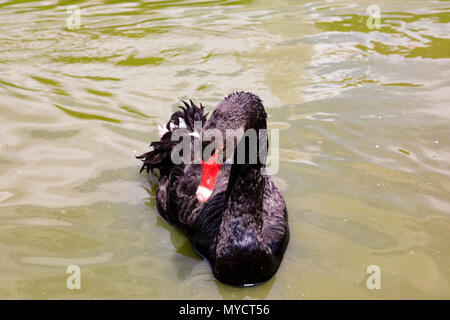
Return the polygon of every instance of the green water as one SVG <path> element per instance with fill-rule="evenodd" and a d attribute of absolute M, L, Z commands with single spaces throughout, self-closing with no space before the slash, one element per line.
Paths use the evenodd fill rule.
<path fill-rule="evenodd" d="M 382 12 L 379 30 L 366 27 L 368 1 L 174 1 L 131 2 L 111 1 L 2 1 L 0 10 L 0 298 L 129 298 L 133 299 L 172 298 L 212 299 L 233 298 L 281 299 L 354 298 L 450 298 L 450 3 L 445 1 L 376 1 Z M 138 174 L 140 163 L 133 157 L 148 150 L 148 143 L 157 138 L 157 125 L 165 122 L 182 98 L 204 103 L 209 111 L 227 94 L 235 90 L 251 91 L 262 97 L 269 114 L 269 128 L 280 130 L 279 170 L 275 177 L 288 205 L 291 239 L 282 264 L 274 279 L 254 288 L 233 288 L 215 281 L 208 264 L 196 255 L 184 235 L 160 220 L 155 209 L 154 194 L 146 176 Z M 81 267 L 81 290 L 66 289 L 66 268 L 73 263 Z M 67 27 L 67 7 L 73 3 L 81 7 L 81 28 L 72 30 Z M 368 265 L 378 265 L 381 270 L 381 290 L 366 288 Z"/>

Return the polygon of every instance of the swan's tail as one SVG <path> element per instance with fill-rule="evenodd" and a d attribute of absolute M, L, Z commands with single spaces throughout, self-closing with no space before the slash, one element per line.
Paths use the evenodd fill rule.
<path fill-rule="evenodd" d="M 200 103 L 200 107 L 196 106 L 191 100 L 189 104 L 183 101 L 184 106 L 180 106 L 181 110 L 174 112 L 166 126 L 158 126 L 158 132 L 160 136 L 160 141 L 153 141 L 150 145 L 154 150 L 136 157 L 144 162 L 143 163 L 140 172 L 146 170 L 148 174 L 153 169 L 159 169 L 161 176 L 166 175 L 173 164 L 171 160 L 171 153 L 174 146 L 178 144 L 179 140 L 172 141 L 172 133 L 178 129 L 184 129 L 188 132 L 194 132 L 194 123 L 201 120 L 202 126 L 206 121 L 207 114 L 204 113 L 204 108 Z"/>

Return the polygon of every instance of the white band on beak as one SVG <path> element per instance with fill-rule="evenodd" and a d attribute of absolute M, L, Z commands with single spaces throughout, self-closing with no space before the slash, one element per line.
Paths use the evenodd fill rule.
<path fill-rule="evenodd" d="M 212 193 L 212 190 L 210 190 L 204 187 L 200 186 L 199 186 L 196 193 L 196 196 L 199 201 L 203 203 L 204 202 L 208 200 Z"/>

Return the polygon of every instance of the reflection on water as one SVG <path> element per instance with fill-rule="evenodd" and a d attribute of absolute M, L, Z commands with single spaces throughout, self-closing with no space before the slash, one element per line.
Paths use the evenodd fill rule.
<path fill-rule="evenodd" d="M 55 1 L 38 2 L 6 1 L 0 2 L 0 205 L 0 298 L 217 298 L 238 299 L 329 298 L 450 298 L 450 151 L 449 146 L 450 12 L 447 2 L 382 1 L 377 3 L 381 11 L 380 29 L 367 28 L 367 1 L 316 1 L 169 1 L 124 3 L 98 0 L 76 2 L 81 8 L 81 29 L 69 30 L 66 25 L 67 6 Z M 183 234 L 163 221 L 156 212 L 153 187 L 145 175 L 138 176 L 139 162 L 133 157 L 147 150 L 148 142 L 157 138 L 156 126 L 166 120 L 181 99 L 193 98 L 211 110 L 225 95 L 234 90 L 250 90 L 262 97 L 269 113 L 269 127 L 280 130 L 279 171 L 275 178 L 287 199 L 292 238 L 280 270 L 272 280 L 254 288 L 234 288 L 215 281 L 207 262 L 199 257 Z M 82 290 L 66 290 L 66 268 L 68 264 L 79 264 L 82 272 Z M 382 290 L 366 289 L 366 267 L 375 264 L 382 270 Z"/>

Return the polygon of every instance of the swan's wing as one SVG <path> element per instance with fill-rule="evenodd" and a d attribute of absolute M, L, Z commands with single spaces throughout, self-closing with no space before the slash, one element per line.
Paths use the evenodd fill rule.
<path fill-rule="evenodd" d="M 271 249 L 273 254 L 282 256 L 286 247 L 289 238 L 287 209 L 285 202 L 277 185 L 271 176 L 266 176 L 266 184 L 263 201 L 263 226 L 262 230 L 263 238 Z"/>

